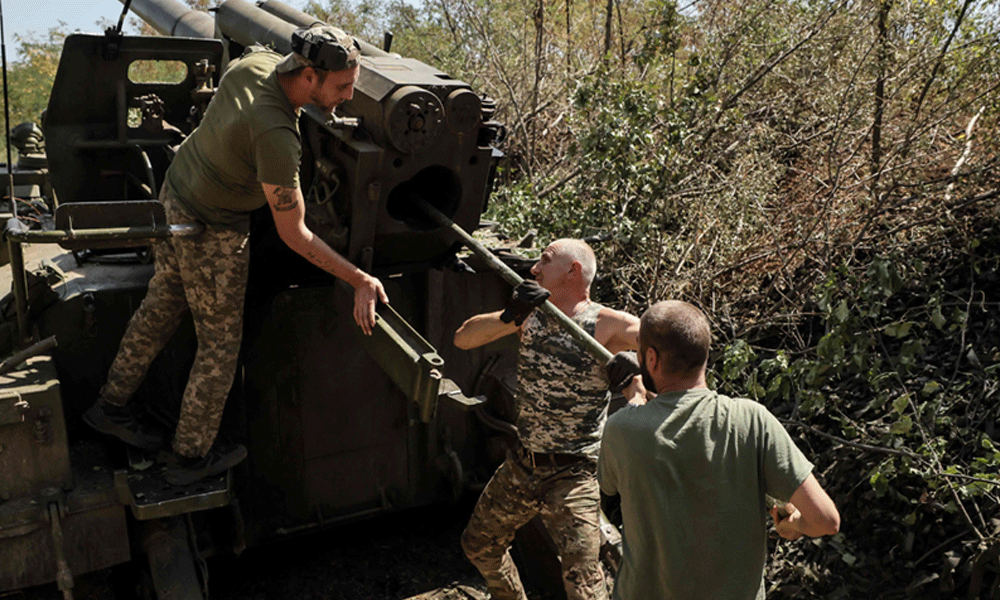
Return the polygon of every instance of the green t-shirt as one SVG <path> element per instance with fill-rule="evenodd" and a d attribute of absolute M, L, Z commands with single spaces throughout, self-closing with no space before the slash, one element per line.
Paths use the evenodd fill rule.
<path fill-rule="evenodd" d="M 296 113 L 280 86 L 273 68 L 283 57 L 273 51 L 256 48 L 230 64 L 199 126 L 181 145 L 166 174 L 166 180 L 186 209 L 203 222 L 222 227 L 245 228 L 249 222 L 248 213 L 267 204 L 261 183 L 297 188 L 301 146 Z"/>
<path fill-rule="evenodd" d="M 788 500 L 814 468 L 773 415 L 763 406 L 747 399 L 732 399 L 706 389 L 661 394 L 643 406 L 627 406 L 610 417 L 604 431 L 599 460 L 598 475 L 602 491 L 610 495 L 621 494 L 624 527 L 623 558 L 612 598 L 624 600 L 745 600 L 764 599 L 763 572 L 766 555 L 766 518 L 765 493 L 781 500 Z"/>

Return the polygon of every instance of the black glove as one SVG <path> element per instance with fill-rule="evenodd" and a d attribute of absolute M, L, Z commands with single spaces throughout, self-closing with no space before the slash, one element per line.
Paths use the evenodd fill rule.
<path fill-rule="evenodd" d="M 635 351 L 623 351 L 616 354 L 606 363 L 606 370 L 609 381 L 609 390 L 613 393 L 620 393 L 631 383 L 634 376 L 640 374 L 640 368 Z"/>
<path fill-rule="evenodd" d="M 551 293 L 533 280 L 524 280 L 514 288 L 513 293 L 505 309 L 500 316 L 501 321 L 508 323 L 514 322 L 519 327 L 530 313 L 538 306 L 544 303 Z"/>

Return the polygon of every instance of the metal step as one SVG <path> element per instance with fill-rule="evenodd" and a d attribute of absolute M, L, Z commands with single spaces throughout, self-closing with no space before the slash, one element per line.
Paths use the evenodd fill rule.
<path fill-rule="evenodd" d="M 187 486 L 174 486 L 164 479 L 165 463 L 155 455 L 130 448 L 128 452 L 129 468 L 115 471 L 115 484 L 121 502 L 131 508 L 133 516 L 138 520 L 147 520 L 173 516 L 227 506 L 232 498 L 232 484 L 230 471 L 216 477 L 203 479 Z"/>

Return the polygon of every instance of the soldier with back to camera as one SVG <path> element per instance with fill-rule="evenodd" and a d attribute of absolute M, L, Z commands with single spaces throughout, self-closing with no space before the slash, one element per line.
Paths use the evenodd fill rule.
<path fill-rule="evenodd" d="M 167 171 L 160 195 L 170 223 L 204 222 L 206 230 L 198 236 L 169 238 L 155 243 L 155 272 L 144 301 L 131 320 L 100 396 L 83 418 L 91 427 L 144 450 L 158 449 L 165 442 L 163 434 L 138 422 L 128 403 L 145 376 L 148 367 L 173 334 L 183 315 L 190 310 L 194 319 L 198 348 L 183 397 L 165 477 L 171 484 L 182 485 L 225 472 L 247 457 L 244 446 L 215 444 L 226 398 L 232 384 L 241 342 L 243 310 L 249 259 L 249 212 L 268 204 L 279 236 L 293 251 L 354 287 L 354 319 L 367 335 L 375 324 L 375 303 L 389 301 L 380 281 L 351 264 L 306 227 L 304 220 L 305 206 L 297 172 L 302 151 L 297 119 L 301 108 L 310 103 L 328 114 L 351 97 L 359 72 L 360 49 L 356 40 L 335 27 L 319 25 L 293 33 L 292 52 L 286 56 L 255 46 L 229 65 L 199 127 L 184 141 Z"/>
<path fill-rule="evenodd" d="M 619 600 L 647 600 L 652 598 L 758 600 L 764 599 L 763 571 L 767 552 L 765 495 L 789 501 L 784 518 L 775 507 L 770 510 L 778 533 L 785 538 L 830 535 L 839 531 L 840 512 L 812 474 L 813 467 L 774 416 L 765 407 L 751 400 L 725 397 L 707 388 L 705 376 L 711 336 L 708 320 L 699 309 L 685 302 L 663 301 L 652 306 L 642 315 L 638 356 L 641 373 L 624 392 L 630 403 L 607 420 L 600 451 L 598 475 L 603 493 L 621 496 L 624 554 L 612 597 Z M 647 388 L 658 394 L 643 404 Z"/>

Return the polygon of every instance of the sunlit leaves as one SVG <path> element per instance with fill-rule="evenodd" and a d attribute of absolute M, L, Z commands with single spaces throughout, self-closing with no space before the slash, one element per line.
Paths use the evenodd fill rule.
<path fill-rule="evenodd" d="M 33 35 L 24 36 L 14 35 L 19 44 L 18 59 L 8 65 L 8 87 L 10 99 L 10 108 L 11 128 L 27 120 L 41 124 L 41 115 L 47 106 L 52 82 L 57 68 L 65 33 L 53 28 L 43 39 Z"/>

